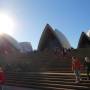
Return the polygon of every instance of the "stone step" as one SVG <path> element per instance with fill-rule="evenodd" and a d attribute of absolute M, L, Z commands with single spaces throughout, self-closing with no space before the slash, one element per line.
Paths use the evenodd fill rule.
<path fill-rule="evenodd" d="M 8 80 L 8 82 L 13 83 L 22 83 L 22 84 L 26 82 L 26 83 L 30 84 L 31 82 L 40 83 L 47 83 L 54 84 L 58 84 L 71 85 L 82 86 L 86 86 L 90 87 L 90 83 L 86 82 L 80 81 L 80 83 L 71 82 L 59 81 L 55 81 L 45 80 L 33 81 L 34 80 L 29 81 L 25 82 L 27 81 L 18 81 Z"/>
<path fill-rule="evenodd" d="M 7 76 L 15 76 L 19 75 L 28 76 L 26 77 L 31 76 L 50 76 L 48 75 L 53 76 L 73 76 L 75 74 L 73 73 L 61 73 L 55 72 L 57 73 L 53 72 L 48 72 L 36 73 L 22 72 L 24 73 L 20 72 L 16 72 L 18 73 L 6 73 Z M 85 76 L 87 74 L 85 73 L 81 73 L 81 76 Z"/>
<path fill-rule="evenodd" d="M 59 87 L 71 89 L 83 89 L 81 90 L 86 89 L 84 90 L 89 89 L 90 90 L 90 88 L 85 86 L 80 86 L 70 85 L 58 84 L 53 84 L 45 83 L 41 83 L 41 85 L 48 86 Z"/>
<path fill-rule="evenodd" d="M 45 74 L 37 75 L 27 75 L 29 76 L 25 75 L 21 75 L 23 76 L 16 74 L 18 75 L 14 75 L 10 74 L 12 75 L 7 75 L 7 78 L 23 78 L 28 79 L 32 77 L 33 78 L 47 78 L 45 77 L 50 78 L 75 78 L 74 74 L 69 74 L 71 75 L 67 74 L 57 74 L 59 75 L 55 74 L 54 75 L 52 74 L 47 74 L 43 75 Z M 82 78 L 86 78 L 88 76 L 84 75 L 81 75 Z"/>
<path fill-rule="evenodd" d="M 7 81 L 11 80 L 16 81 L 25 81 L 26 82 L 33 81 L 37 82 L 38 81 L 43 81 L 41 80 L 45 81 L 49 81 L 47 80 L 54 82 L 64 81 L 67 82 L 75 82 L 75 78 L 63 78 L 65 77 L 61 78 L 63 77 L 59 78 L 55 77 L 54 78 L 50 77 L 40 78 L 41 77 L 36 77 L 34 78 L 30 77 L 28 78 L 20 78 L 22 79 L 11 78 L 7 79 Z M 84 78 L 80 78 L 82 79 L 81 82 L 90 83 L 90 81 L 89 79 L 88 81 L 86 77 L 82 77 Z"/>
<path fill-rule="evenodd" d="M 33 80 L 49 80 L 58 81 L 62 80 L 69 81 L 67 80 L 71 81 L 69 80 L 75 80 L 75 77 L 24 77 L 22 78 L 8 78 L 5 80 L 26 80 L 24 81 Z M 82 80 L 87 80 L 87 77 L 81 77 Z"/>
<path fill-rule="evenodd" d="M 24 87 L 36 89 L 41 90 L 76 90 L 74 89 L 63 88 L 53 87 L 47 86 L 47 87 L 35 85 L 31 85 L 19 84 L 8 83 L 5 85 L 15 86 Z"/>
<path fill-rule="evenodd" d="M 45 80 L 36 81 L 39 83 L 39 82 L 43 83 L 47 83 L 58 84 L 71 85 L 83 86 L 87 86 L 90 87 L 90 83 L 82 81 L 80 81 L 80 83 L 71 82 L 59 81 L 55 81 Z"/>
<path fill-rule="evenodd" d="M 90 90 L 90 87 L 85 86 L 81 86 L 71 85 L 59 84 L 46 83 L 40 83 L 33 82 L 29 82 L 21 84 L 22 85 L 26 86 L 24 85 L 28 86 L 26 85 L 30 86 L 31 85 L 44 87 L 48 87 L 61 88 L 73 89 L 77 89 L 78 90 L 78 89 L 83 90 Z M 15 83 L 14 85 L 16 85 Z M 19 85 L 18 83 L 17 85 Z M 12 84 L 12 83 L 11 82 L 11 84 Z"/>

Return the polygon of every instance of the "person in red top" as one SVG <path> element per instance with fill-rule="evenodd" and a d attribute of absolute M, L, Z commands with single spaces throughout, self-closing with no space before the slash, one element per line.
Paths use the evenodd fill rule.
<path fill-rule="evenodd" d="M 2 86 L 5 82 L 5 76 L 4 72 L 0 66 L 0 90 L 4 90 L 2 89 L 3 87 Z"/>
<path fill-rule="evenodd" d="M 76 83 L 77 83 L 81 80 L 80 77 L 80 68 L 81 64 L 80 66 L 80 60 L 76 57 L 72 57 L 72 72 L 73 70 L 76 78 Z"/>

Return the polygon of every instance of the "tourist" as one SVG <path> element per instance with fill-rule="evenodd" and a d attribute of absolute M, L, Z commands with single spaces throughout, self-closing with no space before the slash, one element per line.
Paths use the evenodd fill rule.
<path fill-rule="evenodd" d="M 2 67 L 0 67 L 0 90 L 3 90 L 3 85 L 5 82 L 5 75 L 3 69 L 2 71 Z"/>
<path fill-rule="evenodd" d="M 62 50 L 62 55 L 65 56 L 66 56 L 67 52 L 67 50 L 68 49 L 64 48 Z"/>
<path fill-rule="evenodd" d="M 86 69 L 87 74 L 87 78 L 89 81 L 90 77 L 90 74 L 89 76 L 90 70 L 90 59 L 86 56 L 85 58 L 84 65 Z"/>
<path fill-rule="evenodd" d="M 80 78 L 80 60 L 76 57 L 72 57 L 72 72 L 73 70 L 75 75 L 76 81 L 75 79 L 76 83 L 79 83 L 81 79 Z"/>

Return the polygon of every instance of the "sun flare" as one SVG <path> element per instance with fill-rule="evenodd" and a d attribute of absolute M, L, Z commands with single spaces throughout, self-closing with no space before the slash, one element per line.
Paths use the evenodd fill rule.
<path fill-rule="evenodd" d="M 9 15 L 6 13 L 0 12 L 0 34 L 4 33 L 8 34 L 12 34 L 14 32 L 14 28 L 15 24 L 13 18 Z"/>

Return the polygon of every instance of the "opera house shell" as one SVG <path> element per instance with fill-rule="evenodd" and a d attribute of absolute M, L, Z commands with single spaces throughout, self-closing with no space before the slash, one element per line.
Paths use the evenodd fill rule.
<path fill-rule="evenodd" d="M 86 32 L 82 32 L 78 43 L 78 47 L 76 48 L 86 48 L 90 47 L 90 32 L 88 31 L 89 32 L 84 33 Z"/>
<path fill-rule="evenodd" d="M 11 53 L 19 50 L 19 46 L 17 41 L 15 39 L 8 35 L 4 33 L 0 35 L 0 53 Z"/>
<path fill-rule="evenodd" d="M 67 49 L 71 48 L 71 46 L 67 39 L 64 35 L 64 34 L 57 30 L 53 30 L 51 26 L 48 24 L 47 24 L 41 36 L 38 47 L 38 50 L 43 51 L 45 49 L 51 49 L 58 48 L 56 47 L 63 49 L 61 48 L 66 48 Z"/>

